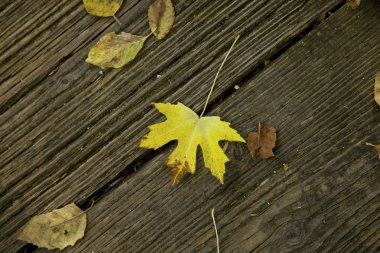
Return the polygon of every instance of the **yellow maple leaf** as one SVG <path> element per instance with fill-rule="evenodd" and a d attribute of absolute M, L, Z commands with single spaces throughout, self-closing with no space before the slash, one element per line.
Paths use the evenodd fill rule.
<path fill-rule="evenodd" d="M 182 176 L 188 173 L 194 173 L 196 166 L 196 155 L 197 147 L 200 146 L 203 154 L 205 166 L 210 169 L 211 173 L 223 184 L 223 176 L 225 172 L 225 163 L 229 160 L 218 143 L 222 140 L 245 142 L 245 140 L 233 129 L 229 127 L 230 123 L 222 121 L 216 116 L 210 116 L 200 117 L 191 109 L 180 103 L 175 105 L 167 103 L 153 103 L 157 110 L 166 116 L 167 120 L 163 122 L 149 126 L 150 132 L 141 139 L 140 147 L 156 149 L 173 140 L 178 140 L 178 144 L 176 148 L 170 155 L 166 163 L 168 167 L 172 168 L 172 184 L 177 183 Z"/>
<path fill-rule="evenodd" d="M 95 46 L 91 48 L 91 49 L 85 62 L 101 67 L 102 69 L 111 67 L 116 68 L 120 68 L 126 64 L 134 59 L 143 46 L 144 43 L 148 36 L 139 36 L 128 33 L 123 33 L 117 34 L 114 32 L 110 32 L 101 37 Z"/>
<path fill-rule="evenodd" d="M 86 10 L 89 14 L 102 17 L 106 17 L 113 16 L 121 6 L 123 2 L 123 0 L 83 0 L 84 5 Z"/>

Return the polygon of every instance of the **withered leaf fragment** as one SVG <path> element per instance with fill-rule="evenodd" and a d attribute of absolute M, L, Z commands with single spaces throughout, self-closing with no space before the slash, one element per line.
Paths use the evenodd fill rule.
<path fill-rule="evenodd" d="M 25 242 L 31 243 L 39 247 L 43 247 L 49 249 L 63 249 L 68 246 L 73 245 L 81 238 L 84 236 L 86 225 L 86 213 L 73 203 L 72 203 L 60 209 L 56 209 L 51 212 L 44 214 L 35 216 L 23 227 L 21 232 L 18 236 L 18 240 L 27 241 Z"/>
<path fill-rule="evenodd" d="M 261 124 L 259 127 L 259 132 L 255 132 L 253 131 L 248 134 L 247 142 L 248 148 L 253 159 L 254 160 L 256 160 L 257 156 L 257 152 L 259 152 L 261 160 L 262 159 L 267 159 L 274 156 L 273 149 L 275 147 L 276 143 L 276 129 L 272 126 L 265 124 Z"/>
<path fill-rule="evenodd" d="M 321 23 L 323 23 L 325 20 L 327 15 L 327 11 L 324 11 L 318 18 L 318 22 Z"/>
<path fill-rule="evenodd" d="M 349 7 L 352 9 L 356 9 L 360 6 L 361 2 L 361 0 L 347 0 L 346 3 L 348 6 Z"/>
<path fill-rule="evenodd" d="M 86 10 L 89 14 L 101 17 L 105 17 L 114 16 L 122 4 L 124 0 L 83 0 L 84 5 Z"/>
<path fill-rule="evenodd" d="M 175 14 L 174 8 L 171 0 L 155 0 L 154 4 L 151 4 L 148 10 L 148 15 L 149 23 L 151 30 L 157 39 L 160 40 L 164 38 L 169 32 L 174 24 Z"/>
<path fill-rule="evenodd" d="M 143 46 L 144 43 L 148 36 L 139 36 L 128 33 L 123 33 L 117 34 L 113 31 L 102 36 L 95 46 L 91 48 L 91 49 L 85 62 L 98 66 L 103 69 L 111 67 L 116 68 L 120 68 L 126 64 L 134 59 Z"/>
<path fill-rule="evenodd" d="M 378 72 L 377 73 L 375 77 L 374 94 L 374 98 L 377 104 L 380 105 L 380 71 Z"/>
<path fill-rule="evenodd" d="M 379 156 L 379 160 L 380 158 L 380 144 L 376 144 L 366 143 L 366 145 L 371 146 L 375 148 Z"/>

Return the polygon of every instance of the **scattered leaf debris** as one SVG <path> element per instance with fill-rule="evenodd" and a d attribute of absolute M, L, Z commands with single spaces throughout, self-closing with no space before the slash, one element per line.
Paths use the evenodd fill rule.
<path fill-rule="evenodd" d="M 53 249 L 63 249 L 68 246 L 73 246 L 76 242 L 78 240 L 84 236 L 86 225 L 86 212 L 82 210 L 73 203 L 71 203 L 62 208 L 53 210 L 52 212 L 35 216 L 23 227 L 21 232 L 18 236 L 18 239 L 35 245 L 42 248 Z"/>
<path fill-rule="evenodd" d="M 276 143 L 276 129 L 272 126 L 265 124 L 259 124 L 259 132 L 257 132 L 253 131 L 248 134 L 247 142 L 248 148 L 252 157 L 253 160 L 256 160 L 257 156 L 257 152 L 259 152 L 261 160 L 262 159 L 267 159 L 274 156 L 273 149 L 275 147 Z"/>
<path fill-rule="evenodd" d="M 379 156 L 379 160 L 380 158 L 380 144 L 376 144 L 366 143 L 366 145 L 371 146 L 375 148 Z"/>
<path fill-rule="evenodd" d="M 327 11 L 326 11 L 322 12 L 322 13 L 318 18 L 318 23 L 323 23 L 325 20 L 327 16 Z"/>
<path fill-rule="evenodd" d="M 148 18 L 150 27 L 155 37 L 159 40 L 163 39 L 169 32 L 174 24 L 175 14 L 174 8 L 171 0 L 157 0 L 151 4 L 148 10 Z"/>
<path fill-rule="evenodd" d="M 114 16 L 121 6 L 123 2 L 123 0 L 83 0 L 84 5 L 87 12 L 92 15 L 102 17 L 107 17 Z"/>
<path fill-rule="evenodd" d="M 141 49 L 144 43 L 148 36 L 139 36 L 128 33 L 123 33 L 117 34 L 113 31 L 102 36 L 95 46 L 91 48 L 91 49 L 85 62 L 98 66 L 103 69 L 108 68 L 120 68 L 134 59 L 138 53 Z"/>
<path fill-rule="evenodd" d="M 151 148 L 156 149 L 173 140 L 178 140 L 178 144 L 176 148 L 170 155 L 166 163 L 167 166 L 172 169 L 172 182 L 174 186 L 185 174 L 189 173 L 194 174 L 196 167 L 196 156 L 197 146 L 201 147 L 204 159 L 205 167 L 209 168 L 212 174 L 223 184 L 223 178 L 225 171 L 225 163 L 229 160 L 218 143 L 222 140 L 244 142 L 246 141 L 233 129 L 229 127 L 230 123 L 222 121 L 216 116 L 210 116 L 200 117 L 191 109 L 180 103 L 175 104 L 163 103 L 154 103 L 155 108 L 167 117 L 167 121 L 149 126 L 150 132 L 142 138 L 140 145 L 143 148 Z"/>
<path fill-rule="evenodd" d="M 347 0 L 346 2 L 347 6 L 351 8 L 352 9 L 356 9 L 360 6 L 361 2 L 361 0 Z"/>

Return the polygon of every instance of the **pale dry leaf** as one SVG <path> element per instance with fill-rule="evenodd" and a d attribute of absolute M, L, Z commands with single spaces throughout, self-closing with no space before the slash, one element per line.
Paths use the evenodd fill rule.
<path fill-rule="evenodd" d="M 53 210 L 52 212 L 35 216 L 22 228 L 21 232 L 18 236 L 18 239 L 35 245 L 39 247 L 50 249 L 63 249 L 68 246 L 73 246 L 76 242 L 78 240 L 84 236 L 86 225 L 86 213 L 73 203 L 71 203 L 62 208 Z"/>
<path fill-rule="evenodd" d="M 267 159 L 274 156 L 273 149 L 275 147 L 276 143 L 276 129 L 272 126 L 265 124 L 261 124 L 259 128 L 259 132 L 255 132 L 253 131 L 248 134 L 247 142 L 248 148 L 253 159 L 255 160 L 257 157 L 257 152 L 259 152 L 261 160 L 262 159 Z"/>
<path fill-rule="evenodd" d="M 374 98 L 377 104 L 380 105 L 380 71 L 378 72 L 377 73 L 375 77 L 374 92 Z"/>
<path fill-rule="evenodd" d="M 174 8 L 171 0 L 157 0 L 151 4 L 148 10 L 148 15 L 149 23 L 151 30 L 157 39 L 160 40 L 164 38 L 169 32 L 174 24 L 175 14 Z"/>
<path fill-rule="evenodd" d="M 87 12 L 92 15 L 103 17 L 107 17 L 114 16 L 115 14 L 121 6 L 123 2 L 123 0 L 83 0 L 84 5 Z"/>
<path fill-rule="evenodd" d="M 101 37 L 95 46 L 91 48 L 91 49 L 85 62 L 98 66 L 103 69 L 112 67 L 113 68 L 120 68 L 134 59 L 143 46 L 144 43 L 148 36 L 139 36 L 128 33 L 123 33 L 117 34 L 114 32 L 110 32 Z"/>

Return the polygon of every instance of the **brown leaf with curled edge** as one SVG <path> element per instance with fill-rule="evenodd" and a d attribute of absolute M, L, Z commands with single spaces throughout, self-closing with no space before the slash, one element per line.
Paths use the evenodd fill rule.
<path fill-rule="evenodd" d="M 151 4 L 148 10 L 148 15 L 149 23 L 151 30 L 157 39 L 160 40 L 164 38 L 169 32 L 174 24 L 175 14 L 174 8 L 171 0 L 157 0 L 152 4 Z"/>
<path fill-rule="evenodd" d="M 68 246 L 73 246 L 76 242 L 78 240 L 84 236 L 86 225 L 86 212 L 82 210 L 73 203 L 71 203 L 60 209 L 56 209 L 48 213 L 35 216 L 22 228 L 22 230 L 17 239 L 33 244 L 39 247 L 43 247 L 49 249 L 63 249 Z"/>
<path fill-rule="evenodd" d="M 366 143 L 366 145 L 371 146 L 375 148 L 379 156 L 379 160 L 380 158 L 380 144 L 376 144 Z"/>
<path fill-rule="evenodd" d="M 374 94 L 374 98 L 377 104 L 380 105 L 380 71 L 378 72 L 377 73 L 375 77 Z"/>
<path fill-rule="evenodd" d="M 361 0 L 347 0 L 346 2 L 347 6 L 351 8 L 352 9 L 356 9 L 360 6 L 361 2 Z"/>
<path fill-rule="evenodd" d="M 263 125 L 259 125 L 259 132 L 255 132 L 253 131 L 248 134 L 247 142 L 248 148 L 253 159 L 254 160 L 256 160 L 257 154 L 258 151 L 261 159 L 267 159 L 274 156 L 273 149 L 275 147 L 276 143 L 276 129 L 272 126 L 265 124 L 261 124 Z"/>

